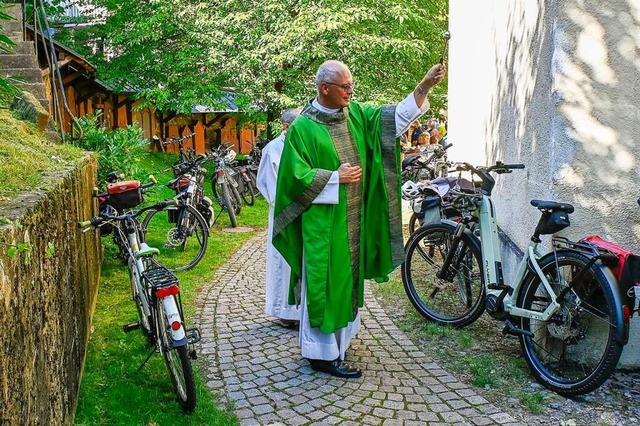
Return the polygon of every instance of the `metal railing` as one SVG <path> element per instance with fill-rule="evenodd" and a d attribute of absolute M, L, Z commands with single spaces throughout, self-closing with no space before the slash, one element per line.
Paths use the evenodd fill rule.
<path fill-rule="evenodd" d="M 52 100 L 52 107 L 51 109 L 56 125 L 60 131 L 61 138 L 63 143 L 65 142 L 64 119 L 64 115 L 60 105 L 62 104 L 65 111 L 72 120 L 71 131 L 72 139 L 74 136 L 75 127 L 73 124 L 79 124 L 78 119 L 74 115 L 71 110 L 66 99 L 63 81 L 53 41 L 51 29 L 49 26 L 44 0 L 21 0 L 22 5 L 23 27 L 23 40 L 26 40 L 27 22 L 32 22 L 34 30 L 34 42 L 36 55 L 38 55 L 38 35 L 42 38 L 43 53 L 47 60 Z M 28 13 L 27 6 L 28 2 L 31 9 L 31 14 Z M 80 125 L 76 128 L 81 132 Z"/>

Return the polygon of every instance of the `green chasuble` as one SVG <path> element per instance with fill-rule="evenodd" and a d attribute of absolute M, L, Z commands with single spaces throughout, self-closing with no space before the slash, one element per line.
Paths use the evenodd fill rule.
<path fill-rule="evenodd" d="M 311 325 L 324 333 L 330 333 L 342 328 L 355 319 L 358 308 L 363 306 L 363 279 L 373 278 L 380 282 L 388 279 L 387 275 L 403 262 L 404 256 L 401 223 L 400 196 L 400 148 L 395 136 L 395 106 L 371 107 L 351 101 L 349 107 L 332 114 L 323 113 L 309 103 L 288 130 L 279 168 L 276 195 L 273 244 L 291 266 L 290 303 L 298 303 L 303 257 L 305 262 L 307 293 L 306 301 Z M 339 184 L 339 204 L 311 204 L 327 183 L 331 174 L 344 162 L 362 166 L 363 175 L 359 183 Z"/>

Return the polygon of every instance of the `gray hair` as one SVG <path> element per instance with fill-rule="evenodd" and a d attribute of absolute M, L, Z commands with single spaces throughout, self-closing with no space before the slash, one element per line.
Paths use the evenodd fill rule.
<path fill-rule="evenodd" d="M 338 64 L 345 66 L 341 62 L 335 61 L 327 61 L 321 64 L 316 73 L 316 86 L 320 87 L 320 84 L 324 82 L 331 83 L 340 77 L 340 70 L 336 68 Z"/>
<path fill-rule="evenodd" d="M 282 113 L 281 118 L 282 122 L 286 124 L 291 124 L 298 116 L 301 112 L 301 110 L 299 109 L 287 109 Z"/>

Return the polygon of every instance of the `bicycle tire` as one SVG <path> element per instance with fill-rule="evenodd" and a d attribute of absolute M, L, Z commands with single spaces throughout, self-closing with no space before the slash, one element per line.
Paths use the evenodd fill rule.
<path fill-rule="evenodd" d="M 214 174 L 211 179 L 211 185 L 212 193 L 215 199 L 219 201 L 220 197 L 219 185 L 217 180 L 217 176 L 218 175 Z"/>
<path fill-rule="evenodd" d="M 141 224 L 142 234 L 142 240 L 150 246 L 161 250 L 156 260 L 171 271 L 178 271 L 191 269 L 201 261 L 208 247 L 209 225 L 196 208 L 190 205 L 181 205 L 176 207 L 170 206 L 162 210 L 153 210 L 148 213 Z M 178 221 L 172 222 L 177 215 Z"/>
<path fill-rule="evenodd" d="M 234 211 L 236 216 L 240 214 L 242 208 L 243 202 L 237 187 L 233 185 L 230 179 L 234 179 L 228 175 L 227 176 L 226 180 L 230 192 L 232 204 L 234 208 Z"/>
<path fill-rule="evenodd" d="M 412 304 L 423 317 L 436 323 L 460 328 L 470 324 L 479 318 L 485 308 L 485 291 L 479 240 L 467 233 L 463 234 L 462 239 L 458 247 L 456 257 L 450 268 L 453 275 L 450 281 L 437 278 L 436 273 L 441 270 L 442 264 L 450 248 L 456 227 L 445 222 L 421 226 L 410 237 L 405 247 L 406 260 L 401 267 L 402 279 L 405 291 Z"/>
<path fill-rule="evenodd" d="M 190 412 L 194 410 L 196 405 L 196 396 L 195 385 L 191 363 L 188 351 L 188 345 L 173 346 L 173 340 L 171 336 L 170 328 L 162 301 L 158 300 L 156 309 L 159 339 L 162 345 L 162 353 L 169 372 L 173 386 L 179 401 L 184 410 Z M 181 318 L 182 320 L 182 313 L 180 313 Z"/>
<path fill-rule="evenodd" d="M 146 315 L 144 311 L 144 305 L 149 306 L 148 294 L 139 292 L 134 274 L 137 274 L 137 270 L 135 270 L 135 265 L 129 265 L 128 269 L 129 273 L 132 295 L 132 299 L 136 306 L 140 328 L 144 336 L 151 345 L 155 342 L 152 317 Z M 145 270 L 148 265 L 148 259 L 141 259 L 145 264 Z M 144 293 L 144 284 L 141 282 L 141 286 Z"/>
<path fill-rule="evenodd" d="M 241 196 L 243 201 L 244 201 L 245 205 L 252 206 L 254 205 L 255 198 L 254 195 L 253 190 L 251 187 L 251 181 L 245 181 L 243 176 L 241 174 L 240 176 L 240 180 L 242 180 L 242 190 L 240 193 Z"/>
<path fill-rule="evenodd" d="M 622 312 L 622 308 L 614 296 L 611 285 L 598 265 L 593 265 L 586 273 L 583 279 L 567 292 L 560 302 L 561 309 L 547 321 L 525 318 L 520 319 L 521 328 L 533 335 L 520 335 L 519 339 L 525 360 L 539 383 L 561 395 L 570 397 L 585 394 L 595 389 L 607 380 L 615 368 L 623 348 L 616 335 L 616 312 Z M 558 251 L 557 263 L 553 254 L 543 257 L 539 262 L 541 269 L 557 294 L 571 281 L 571 275 L 583 269 L 589 259 L 584 255 L 569 251 Z M 551 300 L 538 275 L 531 274 L 525 279 L 517 301 L 517 307 L 543 312 Z"/>
<path fill-rule="evenodd" d="M 421 225 L 420 221 L 415 213 L 412 213 L 408 225 L 409 235 L 412 235 Z"/>
<path fill-rule="evenodd" d="M 254 197 L 258 197 L 260 194 L 260 192 L 257 187 L 257 181 L 255 175 L 252 173 L 254 172 L 249 171 L 250 185 L 251 190 L 254 196 Z"/>
<path fill-rule="evenodd" d="M 225 182 L 220 185 L 220 190 L 222 202 L 224 209 L 226 210 L 229 217 L 230 221 L 232 227 L 237 227 L 237 222 L 235 210 L 232 199 L 231 195 L 229 193 L 229 185 Z"/>

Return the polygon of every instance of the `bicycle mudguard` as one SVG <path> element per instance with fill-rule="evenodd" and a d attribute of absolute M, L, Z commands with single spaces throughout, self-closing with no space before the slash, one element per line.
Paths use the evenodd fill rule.
<path fill-rule="evenodd" d="M 621 297 L 620 288 L 619 284 L 610 268 L 604 265 L 600 262 L 596 262 L 594 266 L 601 270 L 608 284 L 612 290 L 612 294 L 614 301 L 618 306 L 622 307 L 623 303 Z M 615 335 L 617 342 L 624 346 L 628 343 L 629 333 L 629 324 L 624 319 L 624 314 L 622 309 L 618 309 L 615 313 L 615 319 L 616 331 Z M 553 258 L 557 254 L 558 258 L 562 256 L 563 252 L 568 252 L 572 251 L 587 257 L 583 252 L 575 250 L 565 250 L 557 250 L 556 253 L 550 252 L 541 257 L 537 262 L 541 263 L 549 257 Z M 523 280 L 523 283 L 537 275 L 533 269 L 532 265 L 529 263 L 527 272 Z"/>
<path fill-rule="evenodd" d="M 595 265 L 601 269 L 612 289 L 614 300 L 621 308 L 624 304 L 622 300 L 620 286 L 618 281 L 611 270 L 611 268 L 600 263 L 596 263 Z M 628 343 L 629 337 L 629 321 L 625 321 L 623 309 L 616 312 L 616 324 L 618 331 L 616 337 L 619 343 L 624 346 Z"/>

